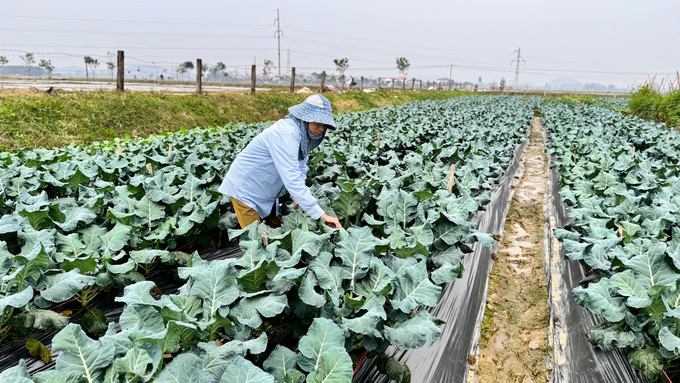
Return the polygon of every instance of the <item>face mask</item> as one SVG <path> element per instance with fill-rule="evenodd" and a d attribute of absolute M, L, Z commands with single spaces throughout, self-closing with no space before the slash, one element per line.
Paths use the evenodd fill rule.
<path fill-rule="evenodd" d="M 324 133 L 317 135 L 313 133 L 311 129 L 308 129 L 308 137 L 313 140 L 319 139 L 322 135 Z"/>

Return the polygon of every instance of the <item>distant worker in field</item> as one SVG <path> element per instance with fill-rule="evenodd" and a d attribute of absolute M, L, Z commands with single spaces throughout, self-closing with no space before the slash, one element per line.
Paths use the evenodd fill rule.
<path fill-rule="evenodd" d="M 219 189 L 221 193 L 232 197 L 233 206 L 240 226 L 244 228 L 256 221 L 260 222 L 264 219 L 269 226 L 277 227 L 282 225 L 278 212 L 278 198 L 284 187 L 299 206 L 315 220 L 324 219 L 327 225 L 333 228 L 341 228 L 339 220 L 326 214 L 320 206 L 305 183 L 307 171 L 307 163 L 310 152 L 321 143 L 328 128 L 335 130 L 336 125 L 332 115 L 332 109 L 329 99 L 317 94 L 309 97 L 301 104 L 289 108 L 289 114 L 256 136 L 236 158 L 232 164 Z"/>

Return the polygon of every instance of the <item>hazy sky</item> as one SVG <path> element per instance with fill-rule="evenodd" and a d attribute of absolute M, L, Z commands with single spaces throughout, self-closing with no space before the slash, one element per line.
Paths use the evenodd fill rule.
<path fill-rule="evenodd" d="M 57 68 L 82 64 L 82 55 L 105 55 L 107 51 L 125 49 L 128 67 L 144 63 L 133 59 L 162 62 L 169 66 L 200 57 L 206 63 L 224 62 L 230 70 L 238 68 L 243 72 L 252 64 L 255 56 L 260 67 L 266 58 L 277 62 L 277 45 L 273 23 L 279 7 L 283 34 L 281 41 L 281 66 L 286 69 L 288 49 L 291 63 L 299 72 L 334 71 L 333 58 L 349 57 L 348 75 L 398 77 L 394 58 L 404 55 L 412 64 L 407 76 L 429 80 L 449 76 L 451 63 L 455 81 L 476 81 L 480 75 L 484 82 L 514 79 L 513 51 L 520 47 L 526 62 L 520 69 L 520 82 L 539 85 L 560 77 L 620 86 L 643 82 L 646 74 L 675 73 L 680 67 L 680 1 L 528 1 L 524 0 L 502 1 L 402 1 L 253 1 L 106 0 L 92 1 L 70 0 L 0 0 L 0 55 L 7 56 L 12 64 L 20 64 L 19 52 L 6 51 L 13 49 L 35 52 L 36 59 L 49 58 Z M 45 55 L 51 52 L 62 52 L 79 56 Z"/>

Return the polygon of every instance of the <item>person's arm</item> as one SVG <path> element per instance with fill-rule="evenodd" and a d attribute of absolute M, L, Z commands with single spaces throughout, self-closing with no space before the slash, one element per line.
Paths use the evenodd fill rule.
<path fill-rule="evenodd" d="M 269 150 L 277 170 L 286 188 L 293 199 L 315 220 L 320 218 L 326 213 L 318 206 L 318 201 L 314 198 L 309 189 L 305 184 L 306 170 L 306 165 L 304 165 L 304 172 L 297 158 L 299 142 L 290 134 L 283 133 L 278 135 L 275 139 L 271 140 L 269 146 Z"/>
<path fill-rule="evenodd" d="M 300 165 L 299 167 L 302 174 L 302 177 L 304 183 L 306 180 L 308 168 L 307 165 L 307 160 L 303 160 L 305 161 L 299 161 Z"/>
<path fill-rule="evenodd" d="M 299 160 L 300 164 L 300 169 L 302 173 L 302 178 L 306 181 L 307 172 L 308 168 L 306 164 L 308 158 L 304 160 L 305 161 Z M 297 200 L 294 200 L 295 205 L 299 205 L 298 204 Z M 307 212 L 303 209 L 302 208 L 303 213 L 305 213 Z"/>
<path fill-rule="evenodd" d="M 335 228 L 341 228 L 339 220 L 335 217 L 328 216 L 320 207 L 317 200 L 313 197 L 310 190 L 305 184 L 307 168 L 306 162 L 301 165 L 297 158 L 298 143 L 295 137 L 288 134 L 282 134 L 270 142 L 269 149 L 271 156 L 284 185 L 292 197 L 310 217 L 316 220 L 323 218 L 328 226 Z"/>

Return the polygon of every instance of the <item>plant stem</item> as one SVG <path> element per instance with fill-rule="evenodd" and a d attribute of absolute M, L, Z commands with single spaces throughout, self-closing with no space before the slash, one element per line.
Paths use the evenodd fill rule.
<path fill-rule="evenodd" d="M 12 326 L 7 326 L 1 329 L 0 330 L 0 343 L 8 336 L 9 336 Z"/>
<path fill-rule="evenodd" d="M 98 289 L 96 285 L 92 285 L 84 289 L 79 292 L 77 297 L 77 301 L 80 302 L 82 308 L 84 308 L 88 306 L 92 299 L 98 295 Z"/>
<path fill-rule="evenodd" d="M 141 267 L 144 269 L 144 274 L 147 278 L 151 276 L 151 272 L 157 264 L 157 260 L 155 257 L 152 262 L 147 264 Z"/>

